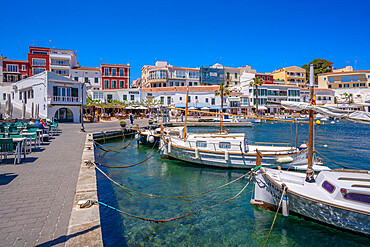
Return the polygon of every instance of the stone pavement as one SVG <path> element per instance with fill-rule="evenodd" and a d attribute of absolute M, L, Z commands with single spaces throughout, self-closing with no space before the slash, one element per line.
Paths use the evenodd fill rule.
<path fill-rule="evenodd" d="M 60 124 L 61 132 L 47 143 L 41 145 L 40 149 L 27 155 L 26 159 L 14 166 L 11 159 L 4 160 L 0 165 L 0 246 L 64 246 L 67 239 L 74 236 L 67 236 L 68 225 L 71 213 L 81 161 L 82 153 L 87 132 L 96 132 L 120 129 L 119 121 L 112 122 L 85 123 L 86 133 L 80 132 L 80 124 Z M 135 124 L 147 124 L 147 119 L 135 120 Z"/>
<path fill-rule="evenodd" d="M 11 159 L 4 160 L 0 165 L 0 246 L 64 246 L 67 239 L 74 236 L 66 236 L 76 188 L 77 180 L 81 163 L 81 159 L 86 133 L 80 133 L 80 124 L 67 124 L 60 124 L 61 132 L 38 150 L 29 154 L 23 162 L 14 166 Z M 86 132 L 98 132 L 102 130 L 119 129 L 119 122 L 92 123 L 85 123 Z"/>

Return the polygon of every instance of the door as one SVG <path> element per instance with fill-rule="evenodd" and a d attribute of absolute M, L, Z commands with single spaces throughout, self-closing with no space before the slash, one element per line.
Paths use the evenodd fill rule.
<path fill-rule="evenodd" d="M 110 103 L 112 102 L 112 94 L 107 94 L 107 102 Z"/>

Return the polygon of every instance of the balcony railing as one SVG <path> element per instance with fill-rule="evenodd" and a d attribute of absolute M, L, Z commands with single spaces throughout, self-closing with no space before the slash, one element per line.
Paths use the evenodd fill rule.
<path fill-rule="evenodd" d="M 51 62 L 51 65 L 58 66 L 70 66 L 69 63 L 65 63 Z"/>
<path fill-rule="evenodd" d="M 53 101 L 58 102 L 80 102 L 79 97 L 63 96 L 53 96 Z"/>

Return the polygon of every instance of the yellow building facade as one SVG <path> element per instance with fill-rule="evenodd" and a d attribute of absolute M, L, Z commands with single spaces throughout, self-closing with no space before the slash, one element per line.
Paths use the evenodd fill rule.
<path fill-rule="evenodd" d="M 274 80 L 282 80 L 284 81 L 286 85 L 292 85 L 302 87 L 304 87 L 306 83 L 306 70 L 297 66 L 289 66 L 291 67 L 287 67 L 276 70 L 270 74 L 273 75 Z"/>

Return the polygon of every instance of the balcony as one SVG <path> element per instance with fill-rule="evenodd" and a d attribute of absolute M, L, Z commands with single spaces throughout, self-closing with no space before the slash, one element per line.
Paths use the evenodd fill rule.
<path fill-rule="evenodd" d="M 77 97 L 67 96 L 51 96 L 53 97 L 48 97 L 48 103 L 55 104 L 81 104 L 81 98 Z"/>
<path fill-rule="evenodd" d="M 63 60 L 69 60 L 71 59 L 71 55 L 69 54 L 62 54 L 54 53 L 50 53 L 49 55 L 51 59 L 56 58 L 54 59 Z"/>

